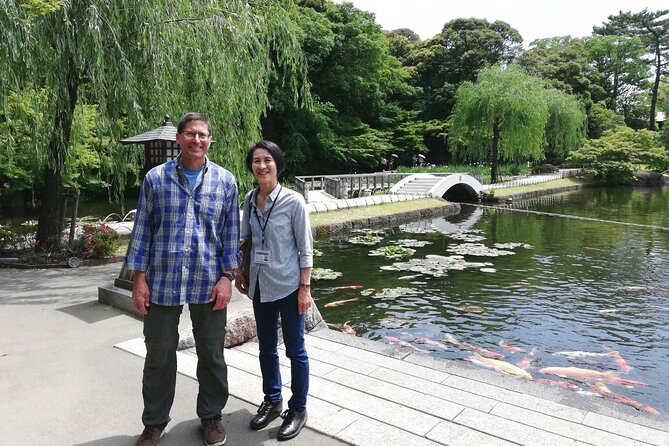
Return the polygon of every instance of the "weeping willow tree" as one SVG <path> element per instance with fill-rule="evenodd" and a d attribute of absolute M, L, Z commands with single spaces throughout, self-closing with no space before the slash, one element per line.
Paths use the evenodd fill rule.
<path fill-rule="evenodd" d="M 178 116 L 187 111 L 199 111 L 211 116 L 215 141 L 210 155 L 238 175 L 242 172 L 244 148 L 259 135 L 259 119 L 268 108 L 267 85 L 272 78 L 288 84 L 297 102 L 308 100 L 305 64 L 299 44 L 295 38 L 293 2 L 280 0 L 257 0 L 253 2 L 230 0 L 150 0 L 135 2 L 122 2 L 115 0 L 0 0 L 0 114 L 9 92 L 17 92 L 29 85 L 47 92 L 44 114 L 47 124 L 36 128 L 35 140 L 41 141 L 45 162 L 43 177 L 44 189 L 39 217 L 37 239 L 41 246 L 53 247 L 58 244 L 61 229 L 63 169 L 69 151 L 75 106 L 80 102 L 97 106 L 100 114 L 97 131 L 113 141 L 157 125 L 165 113 Z M 128 163 L 128 150 L 111 147 L 116 163 Z M 124 178 L 117 178 L 117 187 L 124 188 Z"/>
<path fill-rule="evenodd" d="M 458 89 L 456 102 L 449 125 L 449 144 L 455 157 L 465 161 L 491 163 L 491 183 L 498 182 L 498 167 L 501 160 L 509 162 L 523 162 L 529 160 L 540 160 L 545 158 L 546 145 L 557 154 L 563 154 L 577 146 L 583 133 L 585 117 L 576 99 L 555 90 L 547 90 L 540 79 L 530 76 L 517 66 L 511 66 L 507 68 L 491 67 L 480 70 L 476 83 L 465 82 Z"/>

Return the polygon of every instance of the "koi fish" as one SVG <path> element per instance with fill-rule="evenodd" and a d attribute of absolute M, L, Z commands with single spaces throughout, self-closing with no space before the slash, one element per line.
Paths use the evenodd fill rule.
<path fill-rule="evenodd" d="M 533 381 L 539 383 L 554 386 L 564 387 L 573 390 L 580 390 L 580 387 L 578 385 L 571 383 L 567 381 L 562 381 L 546 379 L 533 379 Z"/>
<path fill-rule="evenodd" d="M 610 352 L 615 354 L 611 355 L 615 360 L 617 368 L 623 373 L 628 373 L 631 369 L 631 367 L 618 351 Z"/>
<path fill-rule="evenodd" d="M 419 348 L 413 345 L 408 342 L 398 338 L 390 336 L 386 336 L 384 337 L 392 343 L 411 348 L 412 349 L 418 351 L 424 351 Z"/>
<path fill-rule="evenodd" d="M 519 367 L 525 370 L 530 367 L 531 363 L 534 358 L 535 350 L 537 349 L 534 349 L 527 354 L 526 354 L 520 362 Z"/>
<path fill-rule="evenodd" d="M 324 304 L 324 308 L 326 308 L 337 307 L 349 302 L 356 301 L 359 299 L 357 298 L 351 298 L 353 299 L 348 299 L 336 301 Z"/>
<path fill-rule="evenodd" d="M 449 350 L 449 347 L 447 346 L 443 343 L 436 341 L 423 337 L 417 337 L 413 340 L 416 342 L 444 350 Z"/>
<path fill-rule="evenodd" d="M 504 355 L 479 347 L 470 344 L 465 342 L 458 341 L 454 336 L 448 333 L 444 336 L 444 340 L 451 344 L 456 346 L 461 349 L 466 350 L 474 351 L 480 354 L 480 355 L 495 359 L 499 359 L 504 358 Z"/>
<path fill-rule="evenodd" d="M 597 353 L 599 352 L 574 351 L 561 351 L 553 353 L 554 356 L 561 356 L 566 357 L 570 359 L 578 359 L 598 357 L 610 357 L 614 358 L 620 353 L 616 351 Z"/>
<path fill-rule="evenodd" d="M 565 378 L 570 378 L 578 380 L 593 381 L 600 381 L 632 386 L 647 386 L 647 383 L 620 378 L 616 372 L 609 371 L 605 372 L 600 372 L 592 370 L 573 367 L 548 367 L 539 370 L 540 373 L 556 375 Z"/>
<path fill-rule="evenodd" d="M 364 288 L 363 287 L 362 285 L 348 285 L 346 286 L 342 286 L 334 287 L 334 290 L 352 290 Z"/>
<path fill-rule="evenodd" d="M 501 372 L 514 375 L 525 378 L 532 379 L 531 374 L 524 370 L 510 363 L 494 359 L 486 358 L 474 352 L 474 355 L 468 358 L 465 358 L 465 360 L 474 364 L 494 369 Z"/>
<path fill-rule="evenodd" d="M 609 389 L 603 382 L 598 382 L 593 385 L 588 385 L 592 390 L 598 392 L 603 396 L 624 404 L 629 405 L 633 407 L 638 410 L 642 410 L 651 413 L 656 414 L 660 414 L 657 410 L 650 406 L 627 397 L 620 395 L 616 394 Z"/>
<path fill-rule="evenodd" d="M 356 331 L 349 325 L 347 320 L 343 325 L 343 328 L 345 332 L 352 336 L 356 336 Z"/>
<path fill-rule="evenodd" d="M 499 341 L 498 345 L 508 351 L 516 353 L 520 352 L 524 352 L 527 351 L 523 348 L 514 346 L 508 344 L 502 340 L 503 341 Z"/>
<path fill-rule="evenodd" d="M 482 306 L 466 304 L 463 304 L 458 307 L 458 311 L 468 313 L 474 313 L 483 314 L 487 313 L 486 309 Z"/>

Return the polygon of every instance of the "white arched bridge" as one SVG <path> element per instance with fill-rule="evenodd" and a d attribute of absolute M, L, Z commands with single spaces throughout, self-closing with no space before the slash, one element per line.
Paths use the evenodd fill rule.
<path fill-rule="evenodd" d="M 443 198 L 449 201 L 477 201 L 484 186 L 475 178 L 467 174 L 457 173 L 439 176 L 423 173 L 407 176 L 390 188 L 390 194 L 421 195 Z"/>

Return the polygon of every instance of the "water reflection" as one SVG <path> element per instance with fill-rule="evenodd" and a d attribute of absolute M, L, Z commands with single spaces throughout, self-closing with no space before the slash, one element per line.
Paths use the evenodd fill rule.
<path fill-rule="evenodd" d="M 386 336 L 402 339 L 435 356 L 454 359 L 466 359 L 473 354 L 449 344 L 449 350 L 414 341 L 419 337 L 443 343 L 448 334 L 464 342 L 505 355 L 504 360 L 514 364 L 522 363 L 530 350 L 537 348 L 528 371 L 536 378 L 557 379 L 537 372 L 544 367 L 582 367 L 604 372 L 620 372 L 614 357 L 604 356 L 597 361 L 552 355 L 558 351 L 619 352 L 632 368 L 622 377 L 648 383 L 647 387 L 623 387 L 614 383 L 608 385 L 613 392 L 647 403 L 664 413 L 669 413 L 669 389 L 664 378 L 669 375 L 669 327 L 669 233 L 636 227 L 470 207 L 464 207 L 460 215 L 416 222 L 403 228 L 387 228 L 383 241 L 373 246 L 353 245 L 344 238 L 316 243 L 325 254 L 317 259 L 317 266 L 342 272 L 343 276 L 334 281 L 318 282 L 314 288 L 314 296 L 326 321 L 336 325 L 348 320 L 359 336 L 385 341 Z M 396 262 L 382 257 L 369 257 L 368 252 L 397 240 L 411 238 L 432 243 L 415 249 L 414 258 L 423 259 L 428 255 L 449 256 L 448 248 L 465 242 L 452 236 L 470 230 L 479 230 L 485 245 L 516 242 L 529 244 L 530 248 L 516 247 L 513 255 L 498 257 L 465 257 L 466 261 L 491 262 L 496 273 L 484 273 L 477 269 L 449 270 L 444 278 L 410 271 L 386 271 L 379 268 Z M 394 297 L 373 298 L 360 292 L 371 288 L 378 290 L 397 287 L 411 288 L 417 291 Z M 561 198 L 558 212 L 577 212 L 582 203 L 572 206 Z M 324 303 L 358 297 L 356 301 L 324 310 Z M 500 341 L 523 348 L 526 352 L 511 352 L 499 346 Z M 363 290 L 332 290 L 350 284 L 362 284 Z M 607 195 L 607 200 L 622 203 L 623 199 Z M 655 223 L 661 220 L 654 216 L 646 219 Z M 600 211 L 598 217 L 612 217 Z"/>

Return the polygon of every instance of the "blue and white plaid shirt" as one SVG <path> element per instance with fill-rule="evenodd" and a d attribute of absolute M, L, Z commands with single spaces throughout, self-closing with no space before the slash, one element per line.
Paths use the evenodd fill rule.
<path fill-rule="evenodd" d="M 176 159 L 169 161 L 150 170 L 145 177 L 140 193 L 131 241 L 126 261 L 129 270 L 146 272 L 151 302 L 160 305 L 172 306 L 193 303 L 209 303 L 211 293 L 223 271 L 238 268 L 239 220 L 238 189 L 235 177 L 230 172 L 207 159 L 200 179 L 192 191 Z"/>

